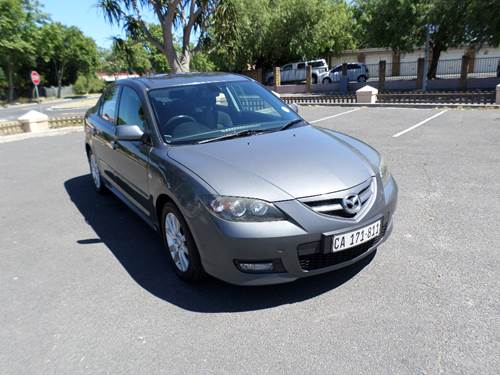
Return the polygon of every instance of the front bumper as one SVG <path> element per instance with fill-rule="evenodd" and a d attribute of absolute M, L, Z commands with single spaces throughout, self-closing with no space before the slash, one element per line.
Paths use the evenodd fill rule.
<path fill-rule="evenodd" d="M 202 262 L 206 272 L 217 278 L 237 285 L 261 285 L 287 283 L 297 279 L 329 272 L 352 264 L 367 256 L 389 237 L 393 227 L 392 216 L 396 208 L 397 196 L 397 186 L 392 177 L 380 192 L 369 212 L 359 221 L 355 223 L 336 218 L 318 214 L 295 200 L 274 203 L 296 222 L 284 221 L 256 223 L 231 222 L 216 218 L 205 210 L 189 223 L 199 250 Z M 365 245 L 361 245 L 335 254 L 325 252 L 322 243 L 325 233 L 332 234 L 341 233 L 368 225 L 378 219 L 382 219 L 382 230 L 379 236 Z M 236 267 L 235 260 L 242 260 L 251 262 L 280 260 L 286 272 L 272 273 L 244 273 Z M 315 267 L 310 268 L 311 262 L 315 263 Z"/>

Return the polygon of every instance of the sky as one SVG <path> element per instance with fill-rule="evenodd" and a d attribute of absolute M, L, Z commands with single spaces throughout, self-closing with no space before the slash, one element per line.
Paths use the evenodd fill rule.
<path fill-rule="evenodd" d="M 63 23 L 68 26 L 76 26 L 82 30 L 85 35 L 93 38 L 96 42 L 98 46 L 108 48 L 112 45 L 112 36 L 123 35 L 120 27 L 108 23 L 101 12 L 96 7 L 97 0 L 41 0 L 40 2 L 43 6 L 43 11 L 49 14 L 52 20 Z M 145 18 L 150 21 L 153 21 L 153 16 Z"/>

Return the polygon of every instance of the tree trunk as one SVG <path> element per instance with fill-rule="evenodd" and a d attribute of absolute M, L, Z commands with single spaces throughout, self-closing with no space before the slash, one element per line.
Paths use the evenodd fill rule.
<path fill-rule="evenodd" d="M 442 51 L 442 46 L 439 44 L 433 44 L 432 47 L 432 57 L 427 77 L 429 79 L 435 79 L 436 77 L 437 69 L 440 56 L 440 55 Z"/>
<path fill-rule="evenodd" d="M 13 73 L 14 75 L 13 68 L 13 64 L 11 60 L 9 60 L 7 64 L 8 84 L 8 102 L 11 103 L 14 99 L 14 86 Z"/>
<path fill-rule="evenodd" d="M 62 76 L 63 78 L 64 67 L 62 64 L 60 70 L 57 71 L 57 77 L 58 87 L 57 94 L 57 98 L 61 98 Z"/>

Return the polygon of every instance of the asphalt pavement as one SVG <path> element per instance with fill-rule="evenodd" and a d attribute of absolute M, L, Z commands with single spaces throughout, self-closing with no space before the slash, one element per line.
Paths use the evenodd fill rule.
<path fill-rule="evenodd" d="M 244 288 L 209 279 L 199 285 L 188 285 L 178 280 L 169 266 L 157 235 L 115 197 L 95 194 L 85 157 L 82 132 L 0 144 L 0 325 L 0 367 L 2 374 L 431 374 L 500 374 L 500 255 L 498 243 L 500 215 L 500 110 L 449 110 L 437 116 L 442 109 L 421 109 L 301 107 L 301 114 L 316 125 L 343 131 L 372 144 L 384 155 L 401 191 L 393 235 L 371 258 L 344 270 L 279 286 Z"/>

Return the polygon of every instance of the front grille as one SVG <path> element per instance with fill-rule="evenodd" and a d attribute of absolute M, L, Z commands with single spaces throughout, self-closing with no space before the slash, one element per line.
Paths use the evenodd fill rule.
<path fill-rule="evenodd" d="M 321 214 L 345 218 L 353 218 L 362 216 L 369 208 L 375 199 L 376 195 L 376 179 L 373 177 L 360 184 L 349 189 L 323 195 L 303 198 L 298 200 L 314 211 Z M 355 194 L 358 195 L 361 202 L 361 208 L 358 213 L 352 214 L 345 211 L 341 201 L 346 197 L 346 196 Z"/>
<path fill-rule="evenodd" d="M 298 258 L 300 266 L 304 271 L 310 271 L 337 265 L 351 260 L 361 255 L 381 240 L 385 234 L 387 227 L 387 223 L 382 225 L 380 236 L 360 245 L 342 251 L 323 253 L 318 246 L 314 247 L 314 253 L 301 255 L 300 254 L 303 250 L 307 251 L 305 247 L 299 246 L 298 251 L 299 253 Z"/>

